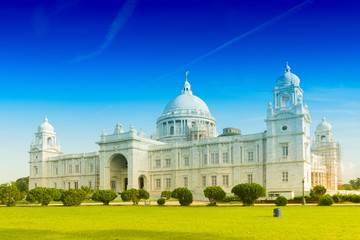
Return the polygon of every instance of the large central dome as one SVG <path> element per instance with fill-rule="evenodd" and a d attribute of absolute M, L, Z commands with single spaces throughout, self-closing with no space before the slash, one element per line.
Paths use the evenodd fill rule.
<path fill-rule="evenodd" d="M 176 111 L 181 110 L 193 110 L 203 112 L 209 112 L 209 110 L 205 102 L 198 97 L 191 94 L 182 94 L 172 99 L 166 106 L 164 110 L 164 114 L 167 113 Z"/>
<path fill-rule="evenodd" d="M 180 141 L 192 139 L 201 139 L 209 137 L 216 137 L 216 123 L 215 119 L 211 114 L 208 107 L 203 100 L 198 97 L 193 95 L 191 90 L 191 86 L 187 79 L 188 72 L 186 72 L 186 78 L 180 95 L 172 99 L 166 106 L 162 115 L 158 118 L 157 125 L 157 131 L 153 136 L 154 139 L 165 141 Z"/>

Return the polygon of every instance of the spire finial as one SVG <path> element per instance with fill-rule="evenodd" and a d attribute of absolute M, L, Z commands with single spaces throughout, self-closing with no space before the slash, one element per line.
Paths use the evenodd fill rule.
<path fill-rule="evenodd" d="M 326 120 L 325 117 L 322 117 L 322 121 L 324 122 Z"/>
<path fill-rule="evenodd" d="M 187 76 L 188 78 L 189 71 L 186 71 L 185 74 L 185 81 L 187 81 Z"/>
<path fill-rule="evenodd" d="M 48 122 L 48 119 L 46 115 L 44 121 L 44 122 Z"/>
<path fill-rule="evenodd" d="M 288 62 L 286 62 L 285 71 L 286 72 L 290 72 L 290 68 L 291 69 L 289 65 L 288 66 Z"/>

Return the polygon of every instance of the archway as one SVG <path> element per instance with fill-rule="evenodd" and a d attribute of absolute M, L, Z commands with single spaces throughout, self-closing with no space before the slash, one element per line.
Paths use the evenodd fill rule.
<path fill-rule="evenodd" d="M 110 165 L 110 189 L 116 192 L 122 192 L 126 190 L 127 189 L 128 179 L 128 162 L 124 155 L 120 154 L 116 154 L 111 158 Z"/>
<path fill-rule="evenodd" d="M 147 184 L 146 177 L 143 175 L 141 175 L 140 177 L 139 175 L 138 182 L 139 189 L 146 189 L 146 182 Z"/>

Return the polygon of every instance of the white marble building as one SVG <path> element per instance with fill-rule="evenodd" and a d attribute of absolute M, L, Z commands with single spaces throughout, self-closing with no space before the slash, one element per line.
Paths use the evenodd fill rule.
<path fill-rule="evenodd" d="M 300 87 L 300 79 L 290 71 L 290 67 L 286 65 L 285 72 L 277 79 L 273 92 L 274 100 L 268 104 L 266 123 L 266 131 L 255 134 L 242 135 L 240 130 L 233 128 L 225 128 L 222 135 L 217 134 L 215 117 L 211 115 L 208 107 L 201 99 L 193 95 L 187 76 L 180 95 L 171 100 L 166 106 L 164 111 L 157 121 L 157 131 L 149 138 L 141 129 L 138 133 L 132 125 L 126 133 L 121 124 L 117 124 L 112 134 L 103 132 L 98 142 L 99 150 L 95 152 L 79 154 L 62 154 L 60 145 L 57 141 L 54 129 L 46 119 L 40 126 L 30 147 L 30 189 L 37 186 L 67 189 L 86 185 L 102 189 L 112 189 L 118 193 L 130 188 L 146 188 L 153 198 L 158 198 L 162 190 L 171 190 L 177 187 L 186 187 L 193 191 L 195 199 L 203 199 L 203 190 L 206 186 L 215 185 L 221 186 L 229 194 L 232 187 L 240 183 L 254 182 L 265 186 L 269 198 L 281 195 L 289 197 L 302 194 L 302 180 L 307 193 L 313 185 L 321 184 L 332 190 L 336 190 L 341 181 L 341 170 L 339 147 L 334 141 L 330 124 L 323 120 L 316 129 L 315 140 L 311 146 L 310 128 L 311 120 L 307 105 L 303 105 L 303 91 Z"/>

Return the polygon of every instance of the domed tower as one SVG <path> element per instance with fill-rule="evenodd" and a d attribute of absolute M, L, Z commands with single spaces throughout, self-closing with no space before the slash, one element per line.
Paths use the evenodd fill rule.
<path fill-rule="evenodd" d="M 317 160 L 321 165 L 325 166 L 326 172 L 323 176 L 318 176 L 315 172 L 313 173 L 314 181 L 312 182 L 320 182 L 315 179 L 321 177 L 322 182 L 326 183 L 325 186 L 328 190 L 338 190 L 338 185 L 342 185 L 342 172 L 341 163 L 340 146 L 334 141 L 333 136 L 332 127 L 323 116 L 321 123 L 316 127 L 315 135 L 315 139 L 312 144 L 311 151 L 315 156 Z"/>
<path fill-rule="evenodd" d="M 37 187 L 47 187 L 47 174 L 52 172 L 47 162 L 49 157 L 56 156 L 62 154 L 61 149 L 60 143 L 57 143 L 56 134 L 52 125 L 48 121 L 46 116 L 44 121 L 38 128 L 38 130 L 35 134 L 35 142 L 32 142 L 29 153 L 30 155 L 30 169 L 29 188 L 31 189 Z M 60 170 L 55 168 L 54 173 L 58 172 Z"/>
<path fill-rule="evenodd" d="M 303 91 L 300 87 L 300 80 L 295 74 L 291 73 L 289 65 L 286 64 L 284 73 L 277 79 L 273 92 L 273 102 L 270 102 L 267 112 L 267 117 L 265 120 L 267 124 L 267 131 L 266 135 L 267 139 L 267 166 L 266 175 L 268 179 L 272 179 L 266 187 L 268 191 L 279 189 L 293 189 L 298 194 L 302 192 L 302 188 L 301 183 L 304 178 L 305 187 L 305 191 L 309 190 L 311 186 L 310 132 L 310 128 L 311 120 L 307 105 L 303 103 Z M 279 163 L 282 163 L 283 169 L 279 168 Z"/>
<path fill-rule="evenodd" d="M 171 100 L 166 106 L 162 115 L 157 119 L 157 131 L 153 136 L 156 140 L 169 142 L 191 140 L 201 139 L 205 138 L 216 137 L 216 120 L 211 114 L 205 102 L 198 97 L 193 95 L 190 84 L 187 79 L 188 71 L 185 74 L 185 81 L 180 95 Z"/>

